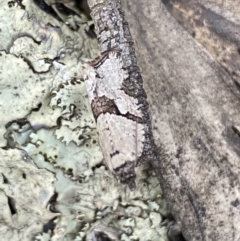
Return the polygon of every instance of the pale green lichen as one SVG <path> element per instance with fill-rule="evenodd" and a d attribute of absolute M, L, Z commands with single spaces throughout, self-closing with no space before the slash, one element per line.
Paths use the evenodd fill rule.
<path fill-rule="evenodd" d="M 35 156 L 40 154 L 44 157 L 45 161 L 52 163 L 53 166 L 63 169 L 66 173 L 72 176 L 76 179 L 80 179 L 89 176 L 92 172 L 92 168 L 94 167 L 102 161 L 102 156 L 100 148 L 97 144 L 97 141 L 91 138 L 85 141 L 81 146 L 77 147 L 75 143 L 71 142 L 67 146 L 61 141 L 56 139 L 52 130 L 41 129 L 35 135 L 31 135 L 29 143 L 24 146 L 19 147 L 23 149 L 34 159 Z"/>
<path fill-rule="evenodd" d="M 84 237 L 90 238 L 94 236 L 95 229 L 102 232 L 107 230 L 112 235 L 119 235 L 121 240 L 147 240 L 146 238 L 150 238 L 149 240 L 167 240 L 167 231 L 166 227 L 159 227 L 162 217 L 160 213 L 149 210 L 147 205 L 148 201 L 154 202 L 158 202 L 161 191 L 156 178 L 151 183 L 147 183 L 145 178 L 142 180 L 141 178 L 137 179 L 137 188 L 133 193 L 120 184 L 102 167 L 96 169 L 90 179 L 79 184 L 71 183 L 58 197 L 54 206 L 55 210 L 61 210 L 63 220 L 59 218 L 53 240 L 58 237 L 56 240 L 70 240 L 63 238 L 69 233 L 76 232 L 76 225 L 77 223 L 78 234 L 75 240 L 85 240 Z M 141 177 L 141 172 L 149 170 L 146 166 L 145 170 L 138 170 L 138 176 Z M 58 235 L 61 233 L 61 237 Z"/>
<path fill-rule="evenodd" d="M 26 153 L 17 149 L 4 150 L 0 149 L 0 191 L 0 203 L 1 201 L 0 210 L 1 215 L 0 220 L 0 232 L 3 240 L 31 240 L 34 234 L 42 231 L 43 225 L 58 215 L 50 212 L 45 208 L 50 198 L 54 193 L 53 181 L 55 180 L 54 175 L 44 169 L 37 168 L 36 166 Z"/>
<path fill-rule="evenodd" d="M 57 91 L 52 92 L 54 96 L 51 100 L 50 105 L 52 108 L 56 107 L 60 107 L 62 110 L 61 121 L 61 125 L 55 132 L 56 137 L 64 142 L 68 145 L 73 140 L 78 146 L 90 140 L 90 138 L 92 142 L 97 142 L 97 134 L 95 121 L 93 117 L 89 101 L 86 90 L 85 82 L 78 80 L 71 80 L 66 83 L 61 85 Z"/>
<path fill-rule="evenodd" d="M 6 146 L 6 140 L 2 137 L 6 130 L 4 126 L 11 121 L 22 118 L 30 114 L 31 110 L 38 107 L 39 103 L 49 98 L 49 94 L 62 83 L 70 79 L 77 78 L 82 79 L 82 61 L 89 58 L 95 58 L 98 54 L 97 39 L 89 39 L 84 30 L 84 24 L 80 27 L 78 31 L 73 32 L 69 27 L 61 24 L 61 29 L 58 21 L 50 15 L 41 12 L 32 1 L 22 1 L 26 8 L 26 10 L 20 8 L 16 2 L 12 7 L 9 7 L 8 0 L 2 0 L 0 10 L 1 20 L 1 27 L 0 36 L 1 40 L 0 49 L 0 60 L 2 64 L 0 71 L 0 98 L 8 102 L 7 105 L 0 105 L 0 112 L 2 117 L 0 121 L 0 146 Z M 48 123 L 52 127 L 55 123 L 55 118 L 52 122 Z M 45 112 L 52 112 L 51 107 Z M 47 109 L 48 102 L 45 106 Z"/>

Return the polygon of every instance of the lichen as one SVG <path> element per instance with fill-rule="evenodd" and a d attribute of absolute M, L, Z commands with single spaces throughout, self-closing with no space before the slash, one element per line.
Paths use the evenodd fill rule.
<path fill-rule="evenodd" d="M 54 175 L 46 170 L 37 168 L 37 167 L 26 153 L 17 149 L 4 150 L 0 149 L 0 173 L 1 171 L 0 180 L 0 203 L 1 201 L 0 210 L 1 215 L 0 222 L 1 222 L 0 229 L 1 236 L 6 240 L 31 240 L 34 234 L 42 231 L 43 225 L 58 215 L 47 210 L 46 206 L 50 198 L 54 193 L 53 181 L 55 180 Z"/>
<path fill-rule="evenodd" d="M 62 109 L 61 120 L 61 125 L 55 132 L 56 137 L 64 142 L 68 145 L 73 140 L 78 146 L 86 142 L 91 139 L 92 142 L 97 142 L 97 137 L 96 126 L 95 121 L 92 114 L 90 105 L 86 90 L 86 87 L 84 82 L 80 80 L 71 80 L 66 83 L 61 85 L 57 91 L 53 91 L 52 93 L 54 96 L 51 100 L 50 105 L 53 109 L 55 107 L 59 107 Z"/>
<path fill-rule="evenodd" d="M 2 16 L 0 36 L 1 40 L 0 49 L 0 56 L 2 64 L 0 71 L 0 98 L 6 101 L 9 100 L 7 104 L 0 106 L 0 113 L 2 113 L 2 117 L 0 121 L 0 146 L 6 146 L 6 140 L 2 137 L 6 130 L 5 125 L 10 122 L 31 115 L 31 111 L 37 108 L 41 102 L 45 102 L 45 112 L 52 112 L 52 108 L 48 108 L 49 95 L 62 83 L 75 78 L 79 79 L 83 78 L 82 67 L 82 63 L 87 59 L 96 57 L 98 53 L 97 43 L 97 39 L 90 39 L 85 32 L 85 28 L 87 24 L 81 26 L 78 31 L 73 31 L 66 25 L 59 26 L 59 22 L 55 18 L 50 15 L 40 11 L 32 1 L 23 1 L 24 9 L 19 7 L 17 3 L 10 5 L 7 0 L 2 0 L 0 12 Z M 56 119 L 48 119 L 48 127 L 52 127 L 56 123 Z M 11 71 L 14 69 L 18 71 Z"/>
<path fill-rule="evenodd" d="M 100 148 L 95 140 L 91 138 L 83 143 L 85 144 L 78 147 L 72 142 L 67 145 L 59 140 L 54 136 L 53 130 L 40 129 L 36 134 L 31 134 L 29 143 L 24 146 L 19 147 L 24 150 L 25 150 L 34 160 L 35 156 L 42 155 L 45 161 L 51 163 L 55 167 L 63 169 L 65 173 L 70 175 L 79 180 L 83 177 L 88 177 L 92 172 L 92 168 L 94 167 L 102 161 L 102 156 Z"/>
<path fill-rule="evenodd" d="M 60 218 L 56 227 L 53 241 L 57 237 L 59 238 L 55 240 L 63 240 L 66 235 L 75 231 L 76 235 L 75 240 L 90 240 L 95 237 L 95 233 L 101 232 L 110 237 L 119 236 L 120 240 L 167 240 L 167 227 L 160 227 L 160 223 L 162 219 L 162 215 L 158 212 L 154 212 L 149 209 L 148 202 L 157 202 L 161 190 L 155 176 L 150 183 L 145 182 L 147 178 L 137 180 L 137 188 L 133 193 L 124 187 L 106 171 L 103 165 L 101 168 L 97 168 L 90 179 L 79 184 L 73 183 L 66 188 L 57 198 L 54 208 L 62 213 L 62 219 Z M 78 231 L 76 234 L 76 224 L 78 224 Z M 146 167 L 145 172 L 150 170 Z M 59 235 L 61 229 L 61 238 Z M 144 170 L 137 170 L 141 172 Z"/>

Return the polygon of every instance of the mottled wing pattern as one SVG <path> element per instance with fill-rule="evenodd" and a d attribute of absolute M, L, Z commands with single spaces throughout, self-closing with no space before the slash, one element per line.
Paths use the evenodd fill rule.
<path fill-rule="evenodd" d="M 145 138 L 144 127 L 142 120 L 142 114 L 139 108 L 138 101 L 137 99 L 125 93 L 122 87 L 124 84 L 124 80 L 128 78 L 128 74 L 123 68 L 120 54 L 115 51 L 109 51 L 93 62 L 87 67 L 86 74 L 86 83 L 89 97 L 96 121 L 99 134 L 100 144 L 103 151 L 104 161 L 111 173 L 118 177 L 121 182 L 127 184 L 131 189 L 135 187 L 135 167 L 137 164 L 138 158 L 142 155 Z"/>

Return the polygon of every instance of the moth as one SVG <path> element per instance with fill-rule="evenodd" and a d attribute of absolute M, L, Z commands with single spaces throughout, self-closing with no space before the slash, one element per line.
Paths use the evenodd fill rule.
<path fill-rule="evenodd" d="M 123 68 L 123 64 L 121 58 L 121 54 L 114 50 L 103 53 L 101 57 L 88 64 L 86 68 L 85 77 L 85 81 L 91 105 L 98 129 L 100 145 L 103 151 L 104 159 L 105 164 L 111 173 L 119 179 L 121 183 L 128 185 L 131 190 L 135 188 L 135 180 L 136 176 L 135 171 L 135 167 L 140 163 L 139 161 L 143 155 L 145 138 L 146 138 L 142 112 L 138 99 L 133 96 L 128 95 L 125 90 L 124 86 L 129 77 L 127 70 Z"/>

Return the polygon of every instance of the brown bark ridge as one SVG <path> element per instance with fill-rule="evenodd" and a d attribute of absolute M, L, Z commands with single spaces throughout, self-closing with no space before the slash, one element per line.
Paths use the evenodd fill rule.
<path fill-rule="evenodd" d="M 203 45 L 195 40 L 188 27 L 189 33 L 176 21 L 161 1 L 157 0 L 148 1 L 144 0 L 122 0 L 122 7 L 132 35 L 135 42 L 135 48 L 138 64 L 141 69 L 152 115 L 153 133 L 161 154 L 161 159 L 153 163 L 165 195 L 174 216 L 181 226 L 185 240 L 223 241 L 228 240 L 240 241 L 240 187 L 239 183 L 240 127 L 239 102 L 240 93 L 232 72 L 225 68 L 223 62 L 218 61 L 213 53 L 213 48 L 205 49 Z M 185 14 L 181 15 L 177 13 L 180 17 L 186 16 L 185 7 L 192 8 L 187 12 L 192 18 L 197 12 L 203 25 L 207 25 L 210 35 L 205 35 L 205 39 L 212 37 L 212 41 L 215 45 L 214 52 L 220 55 L 222 50 L 217 48 L 225 44 L 217 44 L 219 39 L 228 46 L 237 46 L 238 38 L 236 31 L 239 27 L 238 22 L 223 16 L 229 9 L 218 12 L 210 11 L 203 17 L 204 10 L 210 10 L 209 5 L 194 13 L 194 5 L 189 6 L 188 2 L 194 3 L 199 1 L 172 1 L 177 7 L 181 2 L 181 9 Z M 229 53 L 226 66 L 236 68 L 230 63 L 235 63 Z M 169 10 L 176 13 L 176 9 L 167 6 Z M 215 21 L 217 16 L 222 16 L 221 21 Z M 181 21 L 186 24 L 188 17 Z M 216 34 L 210 34 L 214 28 Z M 231 36 L 227 33 L 223 31 L 231 31 Z M 169 0 L 163 2 L 168 5 Z M 213 36 L 219 36 L 215 40 Z M 209 2 L 205 0 L 202 4 Z M 234 48 L 230 49 L 232 54 Z M 236 59 L 239 54 L 235 54 Z M 218 4 L 223 1 L 217 1 Z"/>

